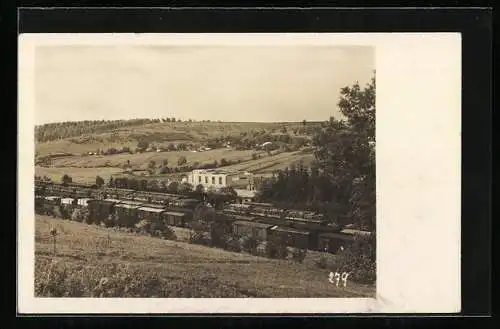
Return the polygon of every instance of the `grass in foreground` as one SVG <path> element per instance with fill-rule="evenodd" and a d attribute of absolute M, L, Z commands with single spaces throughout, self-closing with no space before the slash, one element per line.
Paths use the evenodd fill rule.
<path fill-rule="evenodd" d="M 290 261 L 276 260 L 174 241 L 167 241 L 149 237 L 132 235 L 86 224 L 60 220 L 36 215 L 35 256 L 35 296 L 41 297 L 213 297 L 372 297 L 375 292 L 375 287 L 348 282 L 347 287 L 338 287 L 328 282 L 329 270 L 323 270 L 307 264 L 297 264 Z M 49 233 L 52 226 L 58 229 L 56 248 L 56 256 L 53 255 L 53 244 Z"/>

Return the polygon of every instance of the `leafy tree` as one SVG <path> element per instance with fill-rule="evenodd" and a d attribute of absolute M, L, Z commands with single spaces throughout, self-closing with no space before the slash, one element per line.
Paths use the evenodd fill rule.
<path fill-rule="evenodd" d="M 171 182 L 167 187 L 167 193 L 175 194 L 178 193 L 179 183 L 175 182 Z"/>
<path fill-rule="evenodd" d="M 203 185 L 200 184 L 196 186 L 195 190 L 196 192 L 201 194 L 205 192 L 205 189 Z"/>
<path fill-rule="evenodd" d="M 149 147 L 149 143 L 145 140 L 143 139 L 139 141 L 138 140 L 137 148 L 142 151 L 145 150 Z"/>
<path fill-rule="evenodd" d="M 178 193 L 182 194 L 186 194 L 186 193 L 194 191 L 193 190 L 193 186 L 191 184 L 187 183 L 183 183 L 179 185 L 177 191 L 178 189 Z"/>
<path fill-rule="evenodd" d="M 102 187 L 105 183 L 103 178 L 99 176 L 96 176 L 96 184 L 98 187 Z"/>
<path fill-rule="evenodd" d="M 375 230 L 375 77 L 363 90 L 357 82 L 351 87 L 342 88 L 340 100 L 338 104 L 341 112 L 345 119 L 341 120 L 330 119 L 314 137 L 314 144 L 316 148 L 315 155 L 322 171 L 339 193 L 347 199 L 348 215 L 365 229 L 370 230 Z"/>
<path fill-rule="evenodd" d="M 66 174 L 64 174 L 61 179 L 61 181 L 63 185 L 67 185 L 71 183 L 72 183 L 72 177 Z"/>
<path fill-rule="evenodd" d="M 178 165 L 181 166 L 186 164 L 187 162 L 187 160 L 185 156 L 182 156 L 178 158 Z"/>

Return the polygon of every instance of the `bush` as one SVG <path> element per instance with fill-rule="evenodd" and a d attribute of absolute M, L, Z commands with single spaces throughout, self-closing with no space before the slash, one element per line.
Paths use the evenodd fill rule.
<path fill-rule="evenodd" d="M 252 254 L 256 252 L 256 247 L 257 249 L 258 242 L 254 237 L 250 236 L 245 236 L 240 239 L 240 246 L 241 250 L 247 252 L 252 253 Z"/>
<path fill-rule="evenodd" d="M 237 239 L 230 236 L 227 236 L 225 245 L 225 249 L 229 251 L 236 252 L 241 252 L 241 247 L 240 243 Z"/>
<path fill-rule="evenodd" d="M 288 250 L 286 245 L 283 240 L 275 239 L 268 242 L 266 251 L 268 258 L 285 259 L 288 255 Z"/>
<path fill-rule="evenodd" d="M 292 253 L 292 259 L 297 262 L 302 263 L 304 260 L 306 256 L 307 250 L 305 249 L 297 249 L 295 248 Z"/>
<path fill-rule="evenodd" d="M 335 263 L 337 273 L 338 272 L 346 272 L 350 274 L 350 279 L 360 283 L 374 283 L 376 279 L 376 273 L 375 234 L 371 234 L 370 236 L 356 236 L 354 242 L 338 254 L 338 259 Z"/>
<path fill-rule="evenodd" d="M 86 221 L 88 220 L 89 214 L 87 210 L 86 209 L 82 209 L 78 208 L 74 210 L 71 217 L 71 219 L 74 221 L 81 222 Z"/>
<path fill-rule="evenodd" d="M 166 240 L 177 240 L 177 237 L 175 233 L 172 228 L 168 227 L 169 226 L 164 226 L 164 227 L 161 231 L 160 237 Z"/>
<path fill-rule="evenodd" d="M 103 223 L 105 227 L 111 227 L 115 226 L 116 219 L 116 215 L 114 214 L 109 214 L 103 221 Z"/>
<path fill-rule="evenodd" d="M 206 246 L 210 245 L 211 242 L 209 236 L 208 238 L 207 233 L 203 232 L 192 231 L 189 235 L 189 242 L 193 244 L 206 245 Z"/>

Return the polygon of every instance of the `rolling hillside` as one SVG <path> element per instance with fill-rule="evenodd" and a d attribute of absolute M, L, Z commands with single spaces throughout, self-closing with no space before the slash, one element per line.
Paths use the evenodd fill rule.
<path fill-rule="evenodd" d="M 169 167 L 177 167 L 179 158 L 185 157 L 188 165 L 213 163 L 225 160 L 231 162 L 231 165 L 223 167 L 232 170 L 251 171 L 257 174 L 268 175 L 274 171 L 301 162 L 307 165 L 313 160 L 312 152 L 294 151 L 282 151 L 271 155 L 267 151 L 229 147 L 218 148 L 201 152 L 195 150 L 213 139 L 223 139 L 233 135 L 244 139 L 259 138 L 264 141 L 267 136 L 283 134 L 300 138 L 300 133 L 307 131 L 305 123 L 250 123 L 212 122 L 158 122 L 149 120 L 143 121 L 137 120 L 130 122 L 105 122 L 63 123 L 37 127 L 36 132 L 47 140 L 57 132 L 69 137 L 41 142 L 36 142 L 35 147 L 37 158 L 51 157 L 50 163 L 45 165 L 37 165 L 35 169 L 37 176 L 46 176 L 58 182 L 64 174 L 69 174 L 75 182 L 93 183 L 97 174 L 107 180 L 113 175 L 122 173 L 125 163 L 138 170 L 145 169 L 153 161 L 157 164 L 167 162 Z M 158 152 L 124 153 L 105 155 L 88 155 L 88 153 L 112 148 L 119 149 L 126 147 L 134 150 L 140 141 L 146 140 L 150 145 L 162 146 L 181 143 L 191 145 L 191 150 L 174 150 Z M 312 122 L 309 126 L 314 127 Z"/>
<path fill-rule="evenodd" d="M 35 254 L 35 296 L 111 297 L 115 296 L 134 297 L 274 297 L 373 297 L 376 287 L 348 282 L 346 287 L 336 286 L 328 281 L 329 270 L 317 268 L 312 262 L 297 264 L 290 260 L 276 260 L 185 243 L 181 241 L 170 241 L 109 230 L 102 227 L 69 221 L 55 219 L 36 215 Z M 53 244 L 49 233 L 52 227 L 58 231 L 56 255 L 53 254 Z"/>

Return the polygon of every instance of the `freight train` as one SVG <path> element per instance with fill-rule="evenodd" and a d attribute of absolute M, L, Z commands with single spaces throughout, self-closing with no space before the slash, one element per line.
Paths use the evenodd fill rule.
<path fill-rule="evenodd" d="M 146 222 L 159 229 L 166 226 L 183 227 L 190 227 L 195 212 L 198 207 L 203 206 L 203 201 L 186 197 L 181 195 L 145 192 L 122 189 L 97 189 L 88 187 L 64 186 L 44 182 L 37 185 L 35 203 L 35 208 L 38 213 L 50 215 L 59 212 L 63 217 L 76 209 L 86 209 L 88 213 L 88 222 L 110 226 L 116 226 L 133 228 L 140 222 Z M 250 236 L 259 241 L 263 242 L 281 238 L 288 246 L 304 249 L 319 250 L 335 253 L 341 247 L 353 242 L 357 232 L 344 230 L 330 224 L 320 215 L 310 212 L 280 209 L 271 204 L 265 203 L 246 203 L 242 204 L 228 204 L 221 210 L 216 210 L 213 219 L 224 232 L 238 238 Z M 47 192 L 58 192 L 53 195 L 47 196 Z"/>

